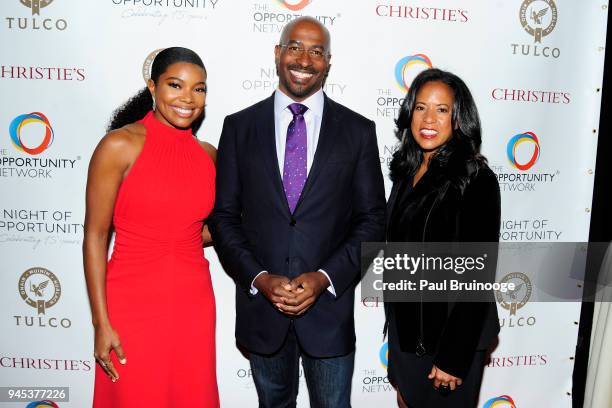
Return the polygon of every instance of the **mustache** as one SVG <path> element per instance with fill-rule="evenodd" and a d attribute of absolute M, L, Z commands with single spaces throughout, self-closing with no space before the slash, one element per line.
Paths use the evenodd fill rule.
<path fill-rule="evenodd" d="M 304 73 L 314 74 L 318 74 L 320 72 L 319 71 L 311 67 L 302 67 L 301 65 L 297 64 L 291 64 L 287 65 L 287 70 L 293 70 Z"/>

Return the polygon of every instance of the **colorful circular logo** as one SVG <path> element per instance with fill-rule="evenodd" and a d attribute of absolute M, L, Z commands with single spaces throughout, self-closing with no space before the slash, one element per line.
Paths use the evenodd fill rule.
<path fill-rule="evenodd" d="M 54 137 L 54 132 L 48 119 L 45 115 L 40 112 L 32 112 L 32 113 L 20 115 L 13 119 L 9 127 L 9 131 L 12 142 L 16 149 L 31 155 L 36 155 L 41 153 L 45 150 L 52 144 Z M 23 142 L 21 132 L 23 127 L 32 123 L 42 123 L 45 127 L 45 135 L 41 143 L 35 147 L 29 147 Z"/>
<path fill-rule="evenodd" d="M 59 408 L 59 405 L 58 405 L 54 402 L 50 400 L 45 400 L 41 401 L 34 401 L 30 403 L 25 407 L 28 408 L 43 408 L 48 407 Z"/>
<path fill-rule="evenodd" d="M 523 171 L 530 169 L 535 164 L 539 158 L 540 152 L 540 147 L 538 137 L 532 132 L 526 132 L 514 136 L 510 139 L 507 145 L 507 157 L 512 166 Z M 516 153 L 518 146 L 523 143 L 528 143 L 533 144 L 533 151 L 529 160 L 523 163 L 518 162 Z"/>
<path fill-rule="evenodd" d="M 295 2 L 296 1 L 286 0 L 277 0 L 278 4 L 279 3 L 286 8 L 293 11 L 297 11 L 302 9 L 306 7 L 311 1 L 312 0 L 302 0 Z"/>
<path fill-rule="evenodd" d="M 489 400 L 483 405 L 483 408 L 504 407 L 516 408 L 515 402 L 513 400 L 510 396 L 506 395 L 501 395 L 503 396 L 496 397 Z"/>
<path fill-rule="evenodd" d="M 432 67 L 431 59 L 424 54 L 414 54 L 416 55 L 406 56 L 398 61 L 395 67 L 395 76 L 397 84 L 403 92 L 408 92 L 410 85 L 417 74 L 424 70 Z"/>
<path fill-rule="evenodd" d="M 380 360 L 383 367 L 383 368 L 387 369 L 388 363 L 388 342 L 385 342 L 381 347 L 379 353 Z"/>

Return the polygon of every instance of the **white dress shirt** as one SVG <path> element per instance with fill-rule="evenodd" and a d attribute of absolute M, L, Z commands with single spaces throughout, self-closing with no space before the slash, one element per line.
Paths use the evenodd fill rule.
<path fill-rule="evenodd" d="M 307 174 L 308 176 L 313 161 L 319 137 L 324 105 L 324 98 L 323 91 L 321 89 L 300 103 L 308 107 L 307 111 L 303 114 L 306 125 L 307 135 Z M 287 131 L 289 125 L 293 118 L 293 114 L 287 106 L 296 102 L 279 90 L 276 90 L 274 97 L 275 140 L 277 156 L 281 178 L 284 171 L 284 161 Z"/>
<path fill-rule="evenodd" d="M 314 158 L 319 137 L 324 105 L 324 96 L 321 88 L 318 91 L 300 103 L 309 108 L 303 115 L 305 121 L 307 133 L 307 175 L 309 174 Z M 274 95 L 274 109 L 275 139 L 276 151 L 281 178 L 284 171 L 284 160 L 287 130 L 290 123 L 293 119 L 293 114 L 288 107 L 291 104 L 296 102 L 277 88 Z M 322 270 L 318 270 L 326 276 L 330 284 L 327 291 L 336 296 L 332 281 L 327 273 Z M 267 273 L 267 271 L 261 271 L 254 279 L 251 286 L 251 294 L 255 295 L 258 291 L 253 285 L 256 279 L 263 273 Z"/>

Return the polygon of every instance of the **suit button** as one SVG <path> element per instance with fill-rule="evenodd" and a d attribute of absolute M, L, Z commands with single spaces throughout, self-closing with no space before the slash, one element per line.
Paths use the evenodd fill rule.
<path fill-rule="evenodd" d="M 288 224 L 293 227 L 294 226 L 296 225 L 296 221 L 295 219 L 291 219 L 290 223 Z"/>

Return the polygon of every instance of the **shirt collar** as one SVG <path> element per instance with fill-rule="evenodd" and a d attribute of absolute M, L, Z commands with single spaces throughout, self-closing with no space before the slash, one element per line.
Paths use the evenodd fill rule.
<path fill-rule="evenodd" d="M 309 97 L 300 103 L 308 107 L 308 110 L 318 117 L 322 117 L 324 102 L 324 94 L 321 88 L 319 90 Z M 274 108 L 275 114 L 280 114 L 284 109 L 288 109 L 288 105 L 296 102 L 288 96 L 279 89 L 276 89 L 274 96 Z"/>

